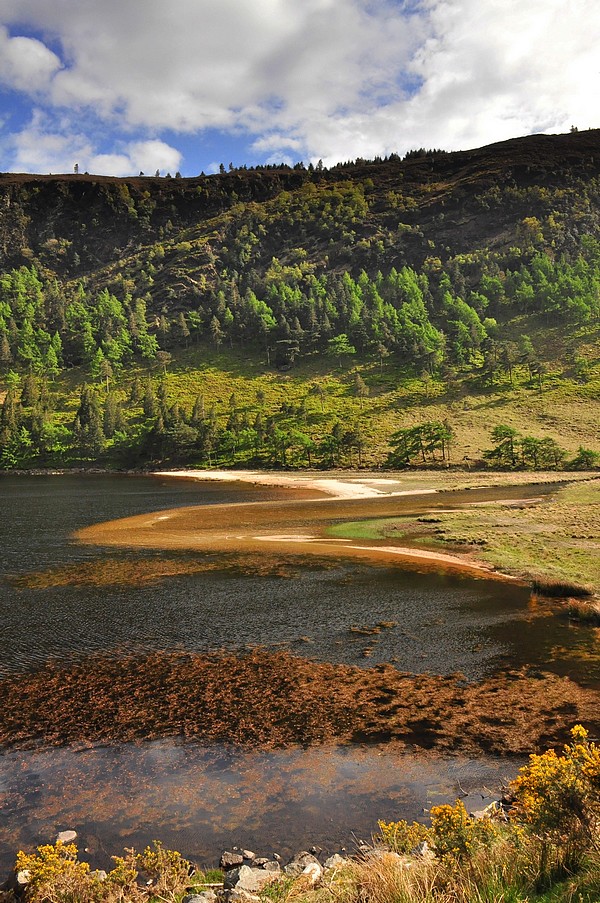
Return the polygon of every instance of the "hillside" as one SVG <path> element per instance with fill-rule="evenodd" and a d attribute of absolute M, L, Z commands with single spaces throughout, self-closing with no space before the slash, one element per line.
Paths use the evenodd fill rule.
<path fill-rule="evenodd" d="M 4 397 L 0 426 L 0 462 L 4 468 L 99 463 L 109 466 L 138 466 L 160 461 L 275 466 L 390 465 L 456 463 L 510 467 L 593 466 L 597 460 L 600 413 L 600 130 L 532 136 L 465 152 L 417 151 L 383 160 L 350 162 L 328 169 L 298 166 L 239 169 L 197 179 L 0 174 L 0 391 Z"/>

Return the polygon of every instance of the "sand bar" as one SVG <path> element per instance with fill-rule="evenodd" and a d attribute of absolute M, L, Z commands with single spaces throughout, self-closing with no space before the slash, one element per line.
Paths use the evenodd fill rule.
<path fill-rule="evenodd" d="M 390 566 L 403 564 L 418 569 L 448 569 L 491 579 L 511 579 L 477 559 L 476 550 L 456 553 L 413 546 L 400 533 L 397 544 L 390 536 L 366 544 L 364 539 L 331 538 L 328 529 L 331 525 L 368 519 L 412 517 L 453 506 L 459 507 L 493 499 L 500 494 L 498 486 L 483 486 L 464 492 L 441 492 L 444 487 L 439 474 L 434 474 L 431 487 L 428 477 L 410 475 L 386 478 L 348 475 L 322 477 L 318 474 L 295 475 L 253 471 L 183 471 L 155 472 L 154 477 L 217 481 L 241 481 L 257 485 L 285 487 L 290 489 L 290 500 L 241 502 L 195 506 L 156 512 L 94 525 L 79 531 L 75 536 L 81 541 L 96 545 L 223 553 L 228 555 L 271 556 L 296 556 L 356 558 Z M 538 493 L 533 486 L 507 486 L 505 478 L 501 491 L 503 499 L 522 499 Z"/>

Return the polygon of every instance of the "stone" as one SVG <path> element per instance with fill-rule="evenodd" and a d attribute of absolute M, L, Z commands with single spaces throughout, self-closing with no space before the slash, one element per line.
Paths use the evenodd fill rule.
<path fill-rule="evenodd" d="M 468 794 L 462 801 L 469 816 L 476 819 L 481 819 L 487 817 L 491 817 L 501 806 L 501 799 L 488 794 L 475 791 Z"/>
<path fill-rule="evenodd" d="M 262 869 L 272 873 L 281 873 L 281 867 L 279 862 L 275 860 L 267 860 L 260 866 Z"/>
<path fill-rule="evenodd" d="M 265 864 L 270 861 L 267 857 L 256 857 L 253 861 L 253 865 L 257 867 L 264 867 Z"/>
<path fill-rule="evenodd" d="M 223 899 L 226 903 L 262 903 L 261 897 L 246 891 L 238 889 L 232 889 L 224 892 Z"/>
<path fill-rule="evenodd" d="M 30 880 L 31 874 L 29 869 L 23 869 L 16 872 L 15 879 L 16 888 L 19 889 L 25 888 L 29 884 Z"/>
<path fill-rule="evenodd" d="M 410 850 L 410 855 L 422 859 L 427 860 L 431 860 L 435 859 L 435 854 L 426 841 L 422 841 Z"/>
<path fill-rule="evenodd" d="M 256 859 L 256 854 L 252 851 L 245 849 L 243 849 L 240 851 L 245 861 L 246 860 L 252 861 Z"/>
<path fill-rule="evenodd" d="M 300 877 L 306 881 L 312 886 L 314 886 L 323 878 L 323 869 L 319 861 L 308 863 L 303 870 Z"/>
<path fill-rule="evenodd" d="M 284 868 L 285 874 L 292 877 L 296 877 L 300 876 L 308 865 L 315 863 L 320 866 L 320 864 L 314 855 L 307 851 L 302 851 L 294 856 L 294 857 Z"/>
<path fill-rule="evenodd" d="M 98 881 L 102 882 L 107 880 L 108 876 L 106 871 L 102 869 L 98 869 L 90 872 L 90 876 Z"/>
<path fill-rule="evenodd" d="M 254 868 L 244 865 L 226 871 L 224 882 L 224 888 L 228 890 L 234 889 L 244 891 L 251 894 L 260 892 L 264 887 L 275 879 L 275 873 L 261 868 Z"/>
<path fill-rule="evenodd" d="M 217 896 L 214 891 L 208 889 L 198 893 L 190 894 L 184 896 L 182 903 L 215 903 Z"/>
<path fill-rule="evenodd" d="M 219 864 L 221 869 L 228 870 L 243 865 L 244 857 L 239 852 L 224 851 L 221 856 Z"/>
<path fill-rule="evenodd" d="M 78 835 L 76 831 L 72 830 L 66 830 L 58 833 L 55 843 L 60 842 L 64 844 L 69 844 L 75 841 Z"/>
<path fill-rule="evenodd" d="M 341 854 L 336 853 L 331 856 L 325 861 L 324 866 L 325 871 L 341 868 L 347 865 L 349 860 L 340 855 Z"/>

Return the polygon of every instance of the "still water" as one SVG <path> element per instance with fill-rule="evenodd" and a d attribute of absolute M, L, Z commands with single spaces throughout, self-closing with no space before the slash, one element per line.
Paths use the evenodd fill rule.
<path fill-rule="evenodd" d="M 136 584 L 24 586 L 15 578 L 81 564 L 92 569 L 98 562 L 115 561 L 119 574 L 145 563 L 169 562 L 169 553 L 104 550 L 74 543 L 69 537 L 76 529 L 102 521 L 180 506 L 288 499 L 290 490 L 235 484 L 212 484 L 146 476 L 74 475 L 64 476 L 0 477 L 0 626 L 3 641 L 0 674 L 14 674 L 54 659 L 66 663 L 96 652 L 117 655 L 132 651 L 233 649 L 255 644 L 287 649 L 310 658 L 368 666 L 390 660 L 401 670 L 442 674 L 461 673 L 475 680 L 502 668 L 532 664 L 586 681 L 599 679 L 585 658 L 590 632 L 575 630 L 532 602 L 525 587 L 431 571 L 420 573 L 401 565 L 378 567 L 352 561 L 294 560 L 286 571 L 250 575 L 233 560 L 211 560 L 211 570 Z M 479 785 L 494 786 L 514 773 L 518 763 L 399 754 L 385 749 L 312 750 L 257 754 L 161 741 L 132 746 L 3 753 L 0 759 L 0 870 L 11 865 L 16 847 L 48 841 L 60 828 L 77 827 L 96 861 L 130 843 L 143 844 L 156 837 L 210 864 L 226 844 L 254 845 L 265 851 L 316 844 L 332 849 L 375 831 L 377 818 L 418 817 L 428 805 Z M 367 640 L 355 628 L 392 624 Z M 187 553 L 188 563 L 197 561 L 201 553 Z"/>

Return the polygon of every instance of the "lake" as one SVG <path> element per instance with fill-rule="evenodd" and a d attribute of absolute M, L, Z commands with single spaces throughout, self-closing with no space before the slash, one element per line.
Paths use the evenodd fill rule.
<path fill-rule="evenodd" d="M 262 501 L 283 504 L 291 495 L 287 489 L 236 483 L 207 483 L 152 476 L 82 475 L 0 477 L 1 524 L 0 624 L 3 636 L 2 675 L 17 674 L 52 660 L 68 663 L 95 653 L 117 656 L 134 652 L 185 650 L 195 652 L 263 646 L 287 650 L 312 659 L 370 667 L 378 662 L 393 662 L 400 670 L 449 675 L 461 671 L 469 681 L 528 663 L 598 685 L 597 665 L 589 662 L 590 631 L 573 628 L 538 605 L 524 586 L 409 565 L 292 555 L 283 566 L 261 568 L 230 555 L 180 550 L 101 548 L 73 541 L 72 532 L 93 524 L 165 509 Z M 10 868 L 16 847 L 50 841 L 61 828 L 77 828 L 97 865 L 129 844 L 142 845 L 156 837 L 207 864 L 213 864 L 221 848 L 233 844 L 284 853 L 315 843 L 333 851 L 375 831 L 378 818 L 417 818 L 430 805 L 477 787 L 494 786 L 517 771 L 518 761 L 400 752 L 384 747 L 348 747 L 258 753 L 163 740 L 133 745 L 3 752 L 0 757 L 0 869 Z M 358 630 L 382 623 L 392 625 L 368 638 L 369 658 L 365 658 L 365 635 Z M 399 511 L 430 502 L 398 499 Z"/>

